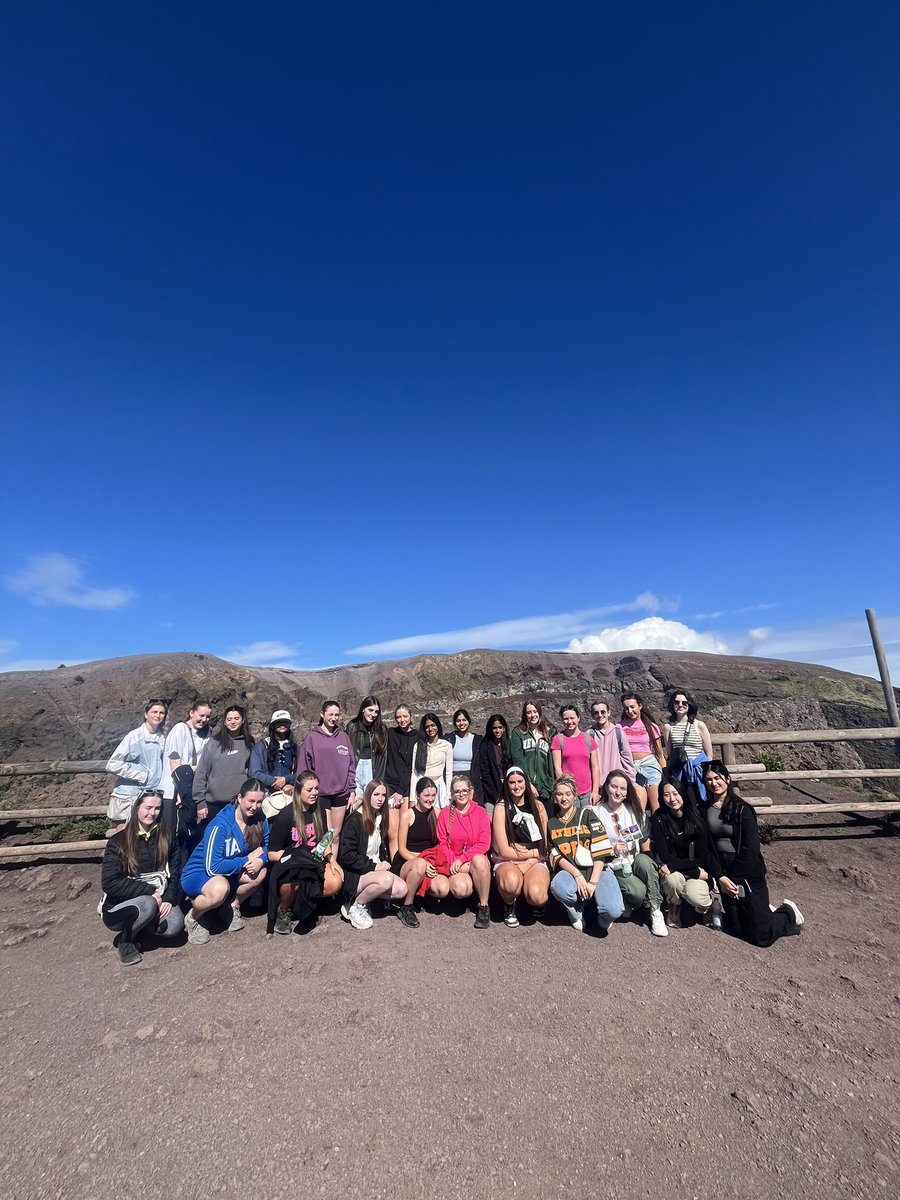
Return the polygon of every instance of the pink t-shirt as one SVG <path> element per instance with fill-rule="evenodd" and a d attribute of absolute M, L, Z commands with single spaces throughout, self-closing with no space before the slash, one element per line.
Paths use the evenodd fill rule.
<path fill-rule="evenodd" d="M 622 720 L 621 727 L 627 737 L 635 762 L 642 758 L 649 756 L 653 752 L 650 744 L 650 740 L 645 726 L 639 718 L 631 722 L 627 718 Z M 654 739 L 660 739 L 660 729 L 656 724 L 651 722 Z"/>
<path fill-rule="evenodd" d="M 570 773 L 574 778 L 579 796 L 592 792 L 593 786 L 590 767 L 590 754 L 589 741 L 584 732 L 580 730 L 572 737 L 559 733 L 553 737 L 550 750 L 559 750 L 561 754 L 561 768 L 564 773 Z"/>

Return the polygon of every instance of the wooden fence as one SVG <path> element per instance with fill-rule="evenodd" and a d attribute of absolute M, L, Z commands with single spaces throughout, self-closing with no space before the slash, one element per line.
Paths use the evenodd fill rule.
<path fill-rule="evenodd" d="M 900 768 L 822 769 L 770 771 L 761 763 L 736 764 L 734 748 L 740 746 L 893 740 L 900 744 L 900 726 L 874 729 L 774 731 L 710 734 L 714 749 L 728 766 L 732 778 L 739 782 L 879 778 L 900 778 Z M 769 815 L 797 815 L 839 813 L 859 815 L 885 814 L 900 810 L 900 800 L 881 802 L 873 801 L 801 804 L 775 804 L 770 797 L 750 797 L 749 802 Z M 46 858 L 98 857 L 103 854 L 106 838 L 77 842 L 40 843 L 0 847 L 0 865 Z M 81 807 L 56 807 L 0 810 L 0 824 L 42 824 L 49 821 L 100 818 L 106 815 L 106 805 L 89 805 Z M 51 762 L 0 764 L 0 778 L 60 774 L 104 774 L 106 761 L 94 760 L 73 762 L 60 760 Z"/>

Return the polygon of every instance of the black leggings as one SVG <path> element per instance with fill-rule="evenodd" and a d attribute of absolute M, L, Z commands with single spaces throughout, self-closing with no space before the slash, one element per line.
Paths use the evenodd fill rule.
<path fill-rule="evenodd" d="M 167 916 L 160 921 L 158 915 L 158 907 L 154 896 L 141 896 L 110 906 L 104 903 L 101 915 L 106 927 L 114 931 L 121 931 L 124 942 L 134 941 L 137 935 L 150 926 L 157 936 L 169 938 L 178 936 L 184 928 L 183 915 L 178 906 L 173 906 Z"/>
<path fill-rule="evenodd" d="M 770 910 L 768 888 L 764 885 L 742 899 L 731 899 L 723 893 L 721 897 L 727 925 L 751 944 L 765 948 L 770 946 L 780 937 L 794 934 L 799 931 L 793 911 L 783 903 L 774 913 Z"/>

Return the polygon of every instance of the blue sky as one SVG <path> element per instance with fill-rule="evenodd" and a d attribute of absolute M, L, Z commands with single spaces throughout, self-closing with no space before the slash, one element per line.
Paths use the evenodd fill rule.
<path fill-rule="evenodd" d="M 0 588 L 0 667 L 8 669 L 164 650 L 200 650 L 241 661 L 312 666 L 483 645 L 615 650 L 661 645 L 798 658 L 874 673 L 862 610 L 875 607 L 900 677 L 897 517 L 900 354 L 900 165 L 898 161 L 900 8 L 823 2 L 804 4 L 408 4 L 131 6 L 42 4 L 5 10 L 0 41 L 2 397 L 6 414 Z"/>

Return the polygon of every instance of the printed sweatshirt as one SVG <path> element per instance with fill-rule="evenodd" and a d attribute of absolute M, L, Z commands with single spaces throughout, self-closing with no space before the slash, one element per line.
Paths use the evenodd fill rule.
<path fill-rule="evenodd" d="M 300 770 L 312 770 L 319 777 L 320 795 L 334 797 L 346 795 L 354 791 L 356 762 L 350 741 L 346 732 L 339 730 L 332 735 L 327 734 L 321 726 L 316 726 L 307 733 L 300 748 Z"/>

